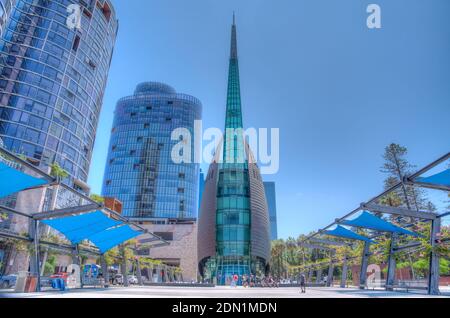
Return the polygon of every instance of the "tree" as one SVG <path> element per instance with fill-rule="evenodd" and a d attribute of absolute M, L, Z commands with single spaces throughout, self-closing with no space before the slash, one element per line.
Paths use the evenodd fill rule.
<path fill-rule="evenodd" d="M 69 175 L 69 173 L 65 170 L 59 166 L 59 164 L 55 162 L 56 163 L 51 164 L 50 169 L 51 167 L 51 173 L 50 171 L 51 176 L 52 176 L 58 179 L 58 181 L 60 181 L 68 177 Z"/>
<path fill-rule="evenodd" d="M 272 254 L 271 263 L 271 268 L 272 274 L 278 277 L 281 277 L 282 275 L 286 270 L 284 258 L 284 254 L 286 247 L 285 242 L 282 240 L 277 240 L 272 242 L 272 246 L 271 250 Z"/>
<path fill-rule="evenodd" d="M 406 158 L 408 151 L 406 147 L 393 143 L 386 147 L 383 157 L 385 162 L 380 171 L 389 175 L 385 181 L 385 188 L 387 189 L 399 182 L 403 181 L 403 178 L 409 175 L 415 166 L 411 165 Z M 411 210 L 413 209 L 418 211 L 422 209 L 426 209 L 428 206 L 428 202 L 425 197 L 423 190 L 418 189 L 412 186 L 409 186 L 402 184 L 399 190 L 393 192 L 385 197 L 382 203 L 394 206 L 399 206 L 403 205 Z"/>

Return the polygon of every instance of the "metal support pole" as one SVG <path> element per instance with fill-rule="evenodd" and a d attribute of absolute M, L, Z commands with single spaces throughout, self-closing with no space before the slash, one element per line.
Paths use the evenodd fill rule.
<path fill-rule="evenodd" d="M 367 281 L 367 271 L 370 254 L 370 249 L 371 243 L 369 242 L 365 242 L 364 249 L 362 257 L 361 267 L 360 280 L 360 289 L 365 289 Z"/>
<path fill-rule="evenodd" d="M 332 287 L 333 285 L 333 281 L 334 265 L 332 261 L 331 261 L 329 266 L 327 282 L 327 287 Z"/>
<path fill-rule="evenodd" d="M 100 259 L 103 276 L 103 277 L 105 281 L 105 287 L 109 287 L 109 276 L 108 267 L 104 255 L 102 255 Z"/>
<path fill-rule="evenodd" d="M 136 269 L 138 282 L 139 286 L 143 286 L 143 282 L 141 270 L 140 261 L 138 256 L 136 259 Z"/>
<path fill-rule="evenodd" d="M 327 287 L 332 287 L 333 285 L 333 281 L 334 267 L 333 258 L 335 255 L 335 251 L 332 251 L 330 257 L 330 262 L 328 270 L 327 285 Z"/>
<path fill-rule="evenodd" d="M 342 271 L 341 282 L 340 287 L 342 288 L 346 288 L 347 284 L 348 266 L 348 260 L 347 255 L 345 255 L 343 261 L 343 266 Z"/>
<path fill-rule="evenodd" d="M 79 248 L 78 244 L 76 244 L 73 246 L 72 257 L 72 263 L 81 267 L 81 263 L 79 255 Z"/>
<path fill-rule="evenodd" d="M 40 256 L 39 235 L 39 222 L 35 220 L 33 220 L 32 222 L 31 220 L 32 226 L 32 231 L 34 247 L 34 252 L 31 269 L 33 275 L 35 275 L 37 279 L 36 289 L 36 293 L 41 291 L 40 285 L 41 281 L 40 276 Z"/>
<path fill-rule="evenodd" d="M 55 210 L 57 205 L 57 200 L 60 186 L 57 183 L 53 188 L 53 190 L 49 209 L 51 210 Z M 47 261 L 48 255 L 48 247 L 45 247 L 44 252 L 42 263 L 43 264 L 41 270 L 41 276 L 43 276 L 44 275 L 45 265 Z M 50 227 L 46 225 L 44 225 L 43 232 L 44 232 L 44 236 L 47 237 L 50 233 Z M 47 188 L 47 192 L 48 190 L 50 188 Z"/>
<path fill-rule="evenodd" d="M 394 232 L 391 236 L 390 250 L 389 255 L 388 264 L 388 268 L 386 282 L 386 290 L 389 291 L 393 291 L 393 287 L 395 283 L 396 265 L 395 249 L 398 235 Z"/>
<path fill-rule="evenodd" d="M 125 287 L 128 287 L 129 285 L 127 271 L 128 273 L 128 267 L 127 269 L 128 264 L 126 256 L 125 249 L 124 245 L 121 245 L 120 250 L 121 248 L 122 260 L 122 264 L 121 268 L 123 279 L 123 283 Z"/>
<path fill-rule="evenodd" d="M 439 255 L 435 252 L 435 248 L 436 248 L 438 244 L 437 239 L 439 234 L 441 230 L 441 218 L 432 221 L 431 238 L 431 243 L 432 251 L 430 257 L 430 265 L 428 281 L 428 295 L 439 295 L 440 293 L 439 287 L 440 273 L 440 264 Z"/>
<path fill-rule="evenodd" d="M 79 246 L 78 244 L 74 244 L 72 250 L 72 264 L 76 265 L 79 267 L 80 271 L 79 273 L 80 277 L 77 278 L 80 280 L 76 280 L 81 282 L 81 286 L 79 287 L 83 288 L 83 279 L 81 262 L 79 250 Z"/>

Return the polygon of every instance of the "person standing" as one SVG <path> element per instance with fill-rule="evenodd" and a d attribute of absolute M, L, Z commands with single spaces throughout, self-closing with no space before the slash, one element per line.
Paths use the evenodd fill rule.
<path fill-rule="evenodd" d="M 237 287 L 238 285 L 239 277 L 236 273 L 233 277 L 233 287 Z"/>
<path fill-rule="evenodd" d="M 301 293 L 306 293 L 306 278 L 304 274 L 302 274 L 304 273 L 300 274 L 299 281 L 300 281 Z"/>

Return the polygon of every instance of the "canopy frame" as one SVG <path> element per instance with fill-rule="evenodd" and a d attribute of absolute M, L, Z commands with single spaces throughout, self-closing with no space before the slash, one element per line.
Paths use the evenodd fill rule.
<path fill-rule="evenodd" d="M 431 222 L 432 228 L 430 233 L 432 246 L 436 246 L 437 238 L 440 228 L 440 220 L 444 217 L 450 215 L 450 212 L 439 215 L 421 211 L 414 211 L 403 208 L 395 208 L 387 206 L 382 206 L 378 204 L 378 200 L 395 191 L 404 185 L 409 185 L 418 187 L 450 192 L 450 187 L 446 185 L 439 185 L 421 182 L 416 179 L 420 176 L 446 161 L 450 158 L 450 152 L 449 152 L 416 172 L 409 176 L 405 176 L 401 181 L 364 203 L 361 203 L 360 206 L 335 221 L 329 225 L 308 236 L 301 241 L 301 243 L 307 242 L 312 239 L 320 235 L 326 234 L 326 231 L 336 225 L 342 224 L 347 219 L 360 211 L 367 210 L 372 212 L 407 217 L 411 217 Z M 428 295 L 439 295 L 439 268 L 438 264 L 439 255 L 433 250 L 431 254 Z M 395 252 L 395 245 L 392 245 L 390 256 Z M 364 262 L 366 253 L 362 256 Z"/>
<path fill-rule="evenodd" d="M 35 189 L 45 189 L 57 186 L 76 196 L 81 200 L 88 202 L 88 204 L 83 206 L 79 206 L 63 209 L 32 213 L 27 213 L 13 209 L 4 206 L 0 206 L 0 210 L 12 214 L 30 219 L 29 234 L 28 238 L 4 230 L 0 230 L 0 237 L 24 241 L 34 245 L 33 254 L 30 261 L 30 266 L 38 281 L 36 291 L 40 292 L 40 257 L 39 252 L 41 244 L 42 245 L 71 251 L 73 255 L 78 255 L 80 250 L 98 256 L 103 255 L 99 252 L 88 249 L 79 249 L 78 244 L 72 246 L 64 244 L 41 241 L 38 229 L 39 223 L 46 220 L 61 218 L 70 215 L 74 216 L 93 212 L 98 210 L 105 214 L 112 219 L 119 220 L 124 224 L 144 234 L 151 235 L 153 244 L 149 248 L 156 246 L 160 247 L 170 245 L 170 243 L 127 218 L 116 212 L 109 209 L 95 201 L 85 194 L 65 184 L 61 181 L 51 176 L 34 165 L 0 146 L 0 155 L 6 156 L 5 160 L 19 165 L 34 173 L 47 182 L 46 184 L 25 188 L 15 193 L 19 193 Z"/>

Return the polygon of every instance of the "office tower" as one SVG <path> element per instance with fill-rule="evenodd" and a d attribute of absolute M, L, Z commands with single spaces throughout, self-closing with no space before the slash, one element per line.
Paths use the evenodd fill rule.
<path fill-rule="evenodd" d="M 201 203 L 204 189 L 205 183 L 205 175 L 203 171 L 201 170 L 200 169 L 200 173 L 199 190 L 199 198 L 198 205 L 199 209 L 198 211 L 200 212 Z M 197 218 L 199 217 L 199 213 L 198 212 Z"/>
<path fill-rule="evenodd" d="M 277 240 L 278 238 L 277 225 L 277 217 L 276 196 L 276 191 L 275 182 L 264 182 L 265 193 L 266 195 L 268 207 L 269 211 L 270 225 L 271 240 Z"/>
<path fill-rule="evenodd" d="M 219 284 L 226 284 L 232 275 L 255 274 L 261 275 L 267 273 L 270 256 L 270 245 L 269 218 L 267 204 L 260 172 L 249 147 L 245 142 L 241 131 L 243 127 L 239 73 L 236 24 L 233 16 L 228 82 L 225 133 L 224 139 L 209 170 L 205 185 L 199 221 L 198 240 L 198 253 L 200 274 L 204 277 L 215 278 Z"/>
<path fill-rule="evenodd" d="M 68 0 L 36 1 L 23 0 L 17 1 L 4 28 L 0 44 L 0 136 L 6 148 L 16 153 L 24 155 L 43 168 L 56 162 L 70 174 L 70 180 L 80 180 L 81 185 L 87 180 L 100 112 L 118 28 L 118 23 L 112 4 L 109 0 L 67 1 Z M 81 11 L 80 29 L 67 23 L 70 14 L 66 11 L 71 4 L 80 5 Z"/>
<path fill-rule="evenodd" d="M 195 219 L 198 208 L 199 165 L 194 163 L 186 163 L 178 164 L 172 160 L 172 151 L 181 140 L 172 140 L 172 132 L 180 128 L 185 128 L 194 136 L 194 122 L 201 119 L 202 106 L 199 100 L 189 95 L 179 94 L 171 87 L 162 83 L 148 82 L 137 86 L 134 95 L 123 98 L 117 103 L 104 179 L 103 190 L 103 196 L 118 198 L 123 204 L 124 215 L 140 221 L 150 221 L 158 219 Z M 194 154 L 195 142 L 191 141 L 191 154 Z"/>

